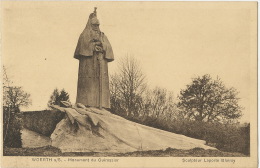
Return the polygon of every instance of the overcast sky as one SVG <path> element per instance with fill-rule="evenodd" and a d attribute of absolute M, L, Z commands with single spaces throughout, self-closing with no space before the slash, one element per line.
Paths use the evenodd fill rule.
<path fill-rule="evenodd" d="M 245 107 L 244 114 L 242 121 L 249 121 L 250 99 L 250 72 L 255 69 L 249 68 L 252 61 L 253 48 L 256 44 L 255 23 L 254 24 L 255 14 L 251 9 L 256 9 L 256 3 L 234 2 L 192 2 L 121 2 L 117 3 L 101 2 L 45 2 L 41 1 L 35 2 L 4 2 L 3 19 L 3 53 L 2 62 L 7 68 L 7 73 L 16 85 L 23 86 L 24 90 L 31 94 L 32 106 L 24 110 L 41 110 L 46 108 L 52 91 L 56 88 L 60 89 L 64 88 L 70 95 L 70 99 L 74 103 L 76 98 L 77 82 L 78 61 L 72 57 L 80 34 L 86 25 L 89 14 L 93 12 L 94 6 L 98 7 L 97 12 L 101 30 L 106 34 L 113 48 L 115 58 L 114 62 L 109 63 L 109 73 L 115 72 L 118 60 L 127 54 L 133 55 L 140 63 L 151 87 L 160 86 L 174 92 L 175 96 L 191 82 L 191 78 L 199 75 L 210 74 L 214 79 L 218 75 L 228 87 L 235 87 L 239 92 L 240 104 Z"/>

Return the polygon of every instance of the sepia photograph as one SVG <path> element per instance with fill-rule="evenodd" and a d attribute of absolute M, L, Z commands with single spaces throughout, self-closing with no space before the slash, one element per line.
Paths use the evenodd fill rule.
<path fill-rule="evenodd" d="M 143 1 L 130 2 L 122 1 L 109 2 L 105 1 L 1 1 L 1 53 L 2 91 L 1 140 L 2 152 L 2 167 L 139 167 L 257 167 L 257 45 L 257 11 L 258 5 L 256 1 L 196 2 L 171 1 L 167 2 Z"/>

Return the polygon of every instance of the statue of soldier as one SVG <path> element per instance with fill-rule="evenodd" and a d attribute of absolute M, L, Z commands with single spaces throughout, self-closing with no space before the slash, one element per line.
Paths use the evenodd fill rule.
<path fill-rule="evenodd" d="M 108 63 L 114 60 L 112 48 L 105 34 L 99 30 L 99 21 L 97 18 L 96 7 L 94 12 L 90 14 L 87 24 L 80 36 L 77 45 L 74 55 L 74 58 L 78 59 L 79 61 L 78 82 L 76 103 L 81 103 L 86 106 L 104 108 L 110 108 L 110 97 L 109 86 L 108 67 Z"/>

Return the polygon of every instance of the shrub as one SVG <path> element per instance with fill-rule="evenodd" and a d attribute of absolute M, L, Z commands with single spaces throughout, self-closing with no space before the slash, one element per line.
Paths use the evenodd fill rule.
<path fill-rule="evenodd" d="M 46 110 L 42 111 L 26 112 L 23 112 L 23 127 L 36 132 L 42 134 L 46 136 L 50 136 L 56 127 L 57 124 L 64 118 L 65 114 L 61 112 L 53 110 Z"/>
<path fill-rule="evenodd" d="M 3 114 L 4 123 L 3 127 L 4 141 L 4 146 L 6 147 L 10 147 L 17 148 L 22 147 L 21 136 L 21 131 L 20 133 L 21 127 L 21 114 L 18 112 L 20 111 L 16 112 L 20 109 L 13 109 L 5 107 L 3 108 L 4 116 Z"/>

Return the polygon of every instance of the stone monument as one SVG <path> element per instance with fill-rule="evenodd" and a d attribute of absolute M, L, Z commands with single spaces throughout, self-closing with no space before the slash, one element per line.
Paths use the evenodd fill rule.
<path fill-rule="evenodd" d="M 107 63 L 114 60 L 113 55 L 112 48 L 106 36 L 99 30 L 99 22 L 97 18 L 96 8 L 93 13 L 90 14 L 86 27 L 80 36 L 74 56 L 79 61 L 78 86 L 76 104 L 73 105 L 68 102 L 61 101 L 64 107 L 53 105 L 51 107 L 65 114 L 65 117 L 57 124 L 55 129 L 51 135 L 51 145 L 58 148 L 63 152 L 118 152 L 123 153 L 128 152 L 148 150 L 161 150 L 169 147 L 179 149 L 191 149 L 197 147 L 208 149 L 215 149 L 205 145 L 205 141 L 195 139 L 169 132 L 146 126 L 130 121 L 111 113 L 104 108 L 110 108 L 109 93 L 108 68 Z"/>
<path fill-rule="evenodd" d="M 113 51 L 108 39 L 104 33 L 100 31 L 99 26 L 99 21 L 97 17 L 96 7 L 93 13 L 90 14 L 87 24 L 80 36 L 77 45 L 74 55 L 74 58 L 78 59 L 79 61 L 78 82 L 76 103 L 80 103 L 90 107 L 106 108 L 110 108 L 110 96 L 109 87 L 108 66 L 108 62 L 114 61 Z"/>

